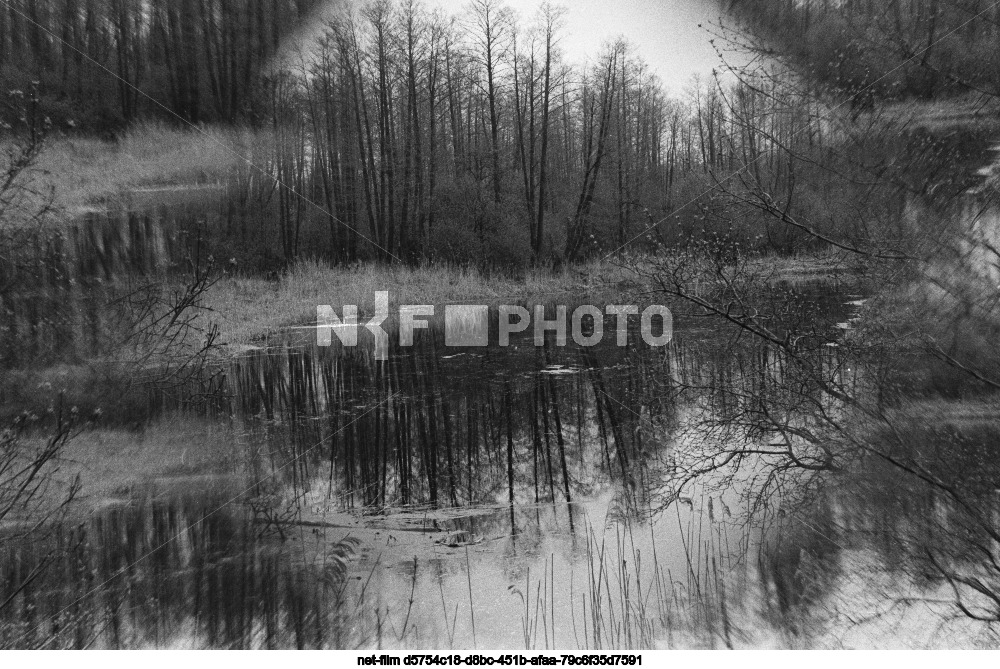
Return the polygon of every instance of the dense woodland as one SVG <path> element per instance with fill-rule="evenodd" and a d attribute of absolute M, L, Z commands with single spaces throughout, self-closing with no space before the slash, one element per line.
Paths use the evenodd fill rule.
<path fill-rule="evenodd" d="M 778 193 L 792 184 L 790 163 L 777 148 L 821 151 L 829 130 L 814 99 L 787 90 L 776 78 L 743 71 L 739 79 L 693 81 L 683 94 L 672 99 L 628 42 L 612 36 L 582 63 L 569 62 L 559 46 L 564 32 L 561 9 L 548 3 L 534 16 L 517 16 L 499 0 L 476 0 L 452 13 L 410 0 L 378 0 L 339 8 L 303 0 L 225 0 L 140 3 L 132 0 L 49 0 L 6 4 L 0 15 L 0 58 L 5 86 L 26 88 L 38 80 L 38 111 L 61 133 L 112 131 L 153 118 L 180 125 L 215 122 L 250 129 L 244 146 L 236 147 L 224 212 L 226 241 L 249 266 L 274 267 L 307 255 L 340 262 L 371 258 L 399 261 L 442 260 L 501 266 L 570 261 L 613 253 L 627 244 L 636 249 L 713 235 L 788 252 L 816 241 L 760 216 L 756 208 L 717 194 L 717 174 L 739 171 Z M 807 197 L 794 206 L 812 207 Z"/>
<path fill-rule="evenodd" d="M 287 53 L 267 84 L 274 134 L 271 146 L 254 148 L 254 168 L 245 170 L 239 191 L 247 197 L 246 211 L 262 211 L 261 197 L 275 207 L 283 257 L 287 260 L 322 247 L 337 261 L 374 256 L 408 262 L 431 258 L 509 265 L 531 261 L 569 261 L 612 253 L 635 241 L 638 248 L 713 234 L 735 236 L 752 245 L 766 238 L 750 214 L 733 217 L 732 202 L 712 202 L 716 173 L 748 168 L 753 178 L 780 186 L 790 177 L 775 148 L 779 145 L 822 149 L 824 131 L 815 102 L 781 88 L 774 78 L 745 72 L 745 81 L 721 85 L 716 80 L 694 81 L 682 98 L 668 98 L 657 78 L 625 39 L 610 40 L 593 53 L 586 65 L 569 62 L 561 51 L 561 10 L 546 3 L 535 17 L 518 18 L 498 0 L 477 0 L 454 16 L 415 3 L 381 0 L 331 19 L 319 41 L 297 53 Z M 777 233 L 767 243 L 791 250 L 804 239 Z M 279 187 L 264 178 L 256 191 L 249 187 L 262 168 L 266 176 L 277 175 Z"/>
<path fill-rule="evenodd" d="M 780 59 L 764 45 L 756 66 L 694 81 L 672 97 L 626 39 L 610 36 L 579 64 L 562 53 L 563 9 L 547 3 L 534 15 L 518 16 L 500 0 L 476 0 L 453 10 L 411 0 L 378 0 L 335 5 L 308 0 L 46 0 L 4 3 L 0 12 L 0 76 L 7 91 L 29 91 L 33 121 L 68 139 L 133 130 L 154 121 L 205 135 L 205 145 L 221 144 L 206 124 L 230 129 L 224 161 L 211 177 L 226 186 L 206 235 L 246 269 L 278 270 L 303 257 L 338 262 L 373 259 L 411 263 L 439 261 L 507 269 L 709 242 L 722 248 L 791 253 L 835 244 L 852 248 L 899 246 L 898 222 L 905 191 L 936 187 L 923 171 L 908 184 L 904 159 L 892 159 L 893 174 L 885 178 L 885 158 L 912 144 L 922 151 L 923 168 L 954 164 L 921 148 L 919 137 L 850 125 L 879 96 L 947 95 L 989 85 L 991 53 L 959 58 L 955 37 L 981 51 L 996 41 L 989 11 L 964 27 L 961 18 L 975 7 L 938 0 L 890 3 L 742 0 L 731 7 L 763 44 L 779 44 Z M 25 95 L 4 119 L 16 129 Z M 861 175 L 835 185 L 831 173 Z M 843 114 L 843 101 L 852 100 L 855 114 Z"/>
<path fill-rule="evenodd" d="M 255 108 L 253 91 L 285 37 L 311 15 L 319 3 L 315 0 L 5 0 L 0 5 L 0 86 L 26 89 L 32 80 L 41 83 L 42 105 L 55 124 L 108 133 L 140 118 L 177 116 L 189 122 L 233 122 L 253 117 L 264 110 Z"/>
<path fill-rule="evenodd" d="M 734 13 L 748 21 L 756 34 L 767 40 L 784 55 L 798 62 L 811 78 L 853 98 L 856 107 L 866 108 L 877 98 L 895 99 L 912 97 L 929 98 L 956 93 L 975 92 L 996 95 L 1000 90 L 1000 54 L 996 47 L 1000 33 L 1000 6 L 988 0 L 730 0 L 730 6 Z"/>

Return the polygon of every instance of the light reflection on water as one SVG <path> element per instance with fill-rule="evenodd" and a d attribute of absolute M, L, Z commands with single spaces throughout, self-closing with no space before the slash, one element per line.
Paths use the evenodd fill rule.
<path fill-rule="evenodd" d="M 414 349 L 393 348 L 388 362 L 376 362 L 367 349 L 316 348 L 300 330 L 240 356 L 228 366 L 221 422 L 235 415 L 244 455 L 232 470 L 238 483 L 221 488 L 204 482 L 182 493 L 150 497 L 150 490 L 131 490 L 124 500 L 35 542 L 5 545 L 4 571 L 6 640 L 13 645 L 88 646 L 559 648 L 744 645 L 750 642 L 760 593 L 755 559 L 756 531 L 748 527 L 739 485 L 727 481 L 724 491 L 695 487 L 673 504 L 664 485 L 676 465 L 677 450 L 691 445 L 704 412 L 734 411 L 721 388 L 744 385 L 767 393 L 780 359 L 747 341 L 734 347 L 721 332 L 684 330 L 668 348 L 616 347 L 611 336 L 595 348 L 530 346 L 530 333 L 509 348 L 449 350 L 439 329 L 418 333 Z M 11 591 L 40 561 L 52 566 L 17 594 Z M 819 353 L 835 363 L 837 348 L 821 348 Z M 832 324 L 844 319 L 834 308 L 826 316 Z"/>

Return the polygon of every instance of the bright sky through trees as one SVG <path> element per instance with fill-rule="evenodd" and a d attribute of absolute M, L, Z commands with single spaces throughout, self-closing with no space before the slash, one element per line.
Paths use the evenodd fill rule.
<path fill-rule="evenodd" d="M 570 61 L 579 62 L 595 53 L 603 41 L 621 35 L 625 36 L 659 76 L 670 94 L 679 94 L 696 73 L 708 77 L 713 68 L 720 68 L 720 61 L 710 41 L 713 37 L 709 32 L 719 21 L 720 8 L 715 0 L 574 0 L 560 3 L 567 8 L 562 44 Z M 508 4 L 526 19 L 531 18 L 543 0 L 509 0 Z M 443 7 L 458 6 L 453 0 L 442 0 Z"/>

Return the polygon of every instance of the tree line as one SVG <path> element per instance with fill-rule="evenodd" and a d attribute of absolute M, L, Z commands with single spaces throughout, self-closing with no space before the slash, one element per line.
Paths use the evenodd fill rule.
<path fill-rule="evenodd" d="M 780 192 L 802 182 L 807 166 L 792 173 L 786 150 L 821 151 L 830 130 L 813 95 L 791 91 L 772 75 L 741 72 L 734 83 L 706 77 L 671 95 L 633 47 L 621 37 L 604 43 L 582 63 L 570 62 L 562 48 L 564 9 L 546 2 L 534 16 L 519 17 L 500 0 L 474 0 L 455 14 L 411 0 L 381 0 L 346 4 L 333 14 L 314 0 L 44 0 L 35 3 L 13 0 L 0 6 L 0 72 L 10 86 L 28 83 L 39 106 L 31 115 L 48 118 L 57 129 L 74 120 L 81 130 L 111 129 L 157 117 L 192 124 L 215 122 L 252 129 L 245 145 L 234 150 L 249 160 L 235 162 L 224 207 L 226 254 L 269 268 L 309 255 L 343 263 L 367 258 L 411 262 L 436 259 L 487 265 L 569 262 L 630 248 L 676 244 L 710 235 L 738 238 L 745 244 L 790 250 L 810 239 L 768 223 L 768 217 L 718 191 L 719 180 L 737 172 Z M 797 196 L 794 207 L 811 206 Z"/>
<path fill-rule="evenodd" d="M 854 98 L 856 106 L 869 107 L 875 98 L 892 99 L 911 97 L 929 98 L 943 94 L 978 92 L 995 96 L 1000 89 L 1000 58 L 995 47 L 1000 31 L 1000 7 L 985 0 L 732 0 L 731 9 L 781 52 L 803 66 L 812 78 Z"/>
<path fill-rule="evenodd" d="M 384 260 L 412 261 L 434 257 L 519 263 L 525 260 L 568 262 L 618 249 L 634 241 L 658 244 L 703 231 L 716 174 L 748 167 L 761 179 L 786 180 L 787 168 L 776 163 L 778 144 L 821 144 L 823 128 L 809 104 L 776 97 L 777 83 L 750 75 L 734 84 L 695 80 L 680 97 L 671 97 L 634 48 L 622 39 L 608 41 L 584 64 L 570 63 L 560 45 L 564 32 L 561 9 L 546 2 L 535 16 L 521 20 L 499 0 L 475 0 L 457 15 L 429 9 L 414 0 L 377 0 L 332 19 L 319 41 L 285 57 L 267 82 L 273 134 L 271 146 L 255 148 L 254 159 L 278 180 L 247 200 L 249 208 L 260 212 L 262 199 L 275 208 L 282 255 L 286 260 L 325 246 L 338 261 L 374 254 Z M 743 223 L 717 219 L 710 224 L 728 230 Z M 664 221 L 670 213 L 694 200 L 699 203 Z"/>
<path fill-rule="evenodd" d="M 43 107 L 54 123 L 99 131 L 114 131 L 141 117 L 175 115 L 190 122 L 233 122 L 255 117 L 254 92 L 263 73 L 289 32 L 303 23 L 320 3 L 315 0 L 4 0 L 0 5 L 0 80 L 6 89 L 27 89 L 32 81 L 39 81 L 44 94 Z"/>

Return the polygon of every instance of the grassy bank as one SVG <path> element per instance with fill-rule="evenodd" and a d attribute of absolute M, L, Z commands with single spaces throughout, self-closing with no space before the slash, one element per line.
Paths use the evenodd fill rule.
<path fill-rule="evenodd" d="M 276 280 L 242 276 L 227 276 L 214 286 L 207 295 L 205 306 L 212 310 L 210 319 L 220 327 L 221 340 L 232 345 L 250 344 L 286 327 L 315 322 L 317 305 L 357 305 L 361 315 L 374 313 L 376 291 L 389 291 L 390 313 L 403 304 L 432 304 L 550 302 L 560 295 L 589 296 L 596 300 L 631 299 L 651 288 L 632 269 L 643 266 L 644 261 L 626 262 L 597 259 L 560 270 L 541 268 L 529 269 L 517 276 L 489 274 L 476 269 L 443 264 L 412 267 L 394 265 L 362 264 L 348 267 L 301 261 Z M 762 273 L 778 281 L 815 281 L 849 273 L 852 267 L 842 253 L 820 253 L 787 257 L 769 256 L 757 258 L 751 262 Z"/>
<path fill-rule="evenodd" d="M 82 486 L 82 500 L 96 506 L 111 498 L 126 498 L 135 490 L 149 491 L 151 484 L 165 493 L 177 485 L 196 483 L 201 479 L 206 486 L 212 485 L 212 476 L 230 474 L 237 456 L 237 437 L 228 426 L 213 421 L 177 417 L 157 422 L 143 430 L 112 429 L 108 428 L 84 432 L 69 441 L 65 450 L 62 474 L 80 475 Z"/>
<path fill-rule="evenodd" d="M 82 518 L 87 514 L 114 505 L 134 503 L 145 499 L 204 491 L 236 494 L 245 489 L 239 478 L 241 458 L 245 458 L 245 446 L 228 424 L 192 417 L 176 416 L 152 422 L 142 430 L 110 426 L 94 426 L 74 432 L 62 447 L 57 457 L 43 465 L 36 480 L 44 485 L 24 496 L 32 502 L 23 508 L 10 508 L 0 519 L 0 525 L 14 526 L 26 520 L 24 512 L 54 511 L 72 495 L 72 502 L 68 509 L 71 518 Z M 29 454 L 46 447 L 48 434 L 24 435 L 18 443 L 20 450 Z"/>
<path fill-rule="evenodd" d="M 343 305 L 357 305 L 362 316 L 374 314 L 376 291 L 389 291 L 390 315 L 403 304 L 432 304 L 440 309 L 445 304 L 476 303 L 493 305 L 591 301 L 596 304 L 653 300 L 645 279 L 631 271 L 636 266 L 597 260 L 559 270 L 534 268 L 517 275 L 488 274 L 475 269 L 442 264 L 413 267 L 375 264 L 332 266 L 314 262 L 300 262 L 275 279 L 237 274 L 224 276 L 201 297 L 205 311 L 198 312 L 195 324 L 204 331 L 212 324 L 219 328 L 218 346 L 209 355 L 226 357 L 290 327 L 315 323 L 317 305 L 332 305 L 339 314 Z M 62 398 L 67 406 L 76 406 L 85 416 L 100 408 L 102 425 L 135 425 L 159 413 L 159 406 L 143 392 L 133 392 L 143 381 L 121 351 L 110 349 L 114 337 L 107 331 L 86 334 L 97 339 L 104 353 L 41 364 L 25 358 L 17 368 L 8 369 L 0 391 L 0 419 L 11 419 L 26 410 L 47 418 L 47 409 Z M 844 276 L 847 270 L 834 254 L 783 258 L 769 257 L 754 260 L 762 275 L 789 282 L 810 282 Z M 166 287 L 166 293 L 183 292 L 181 284 Z"/>
<path fill-rule="evenodd" d="M 317 305 L 329 304 L 337 309 L 346 304 L 357 305 L 361 314 L 374 313 L 376 291 L 389 291 L 390 312 L 405 304 L 499 303 L 529 301 L 549 301 L 561 294 L 596 295 L 603 293 L 621 294 L 637 287 L 629 271 L 610 262 L 596 261 L 561 271 L 542 269 L 528 270 L 516 277 L 487 274 L 473 268 L 439 265 L 413 267 L 367 264 L 348 267 L 335 267 L 313 262 L 300 262 L 276 280 L 253 277 L 228 276 L 212 287 L 204 304 L 213 311 L 210 317 L 219 327 L 222 341 L 233 345 L 250 344 L 285 327 L 315 322 Z"/>
<path fill-rule="evenodd" d="M 264 137 L 237 128 L 207 127 L 196 130 L 178 129 L 155 123 L 135 125 L 113 141 L 92 137 L 66 136 L 49 138 L 38 160 L 36 181 L 52 188 L 55 208 L 60 218 L 68 221 L 85 210 L 132 205 L 148 190 L 186 189 L 222 183 L 241 162 L 240 156 L 251 156 L 254 146 L 266 141 Z"/>

